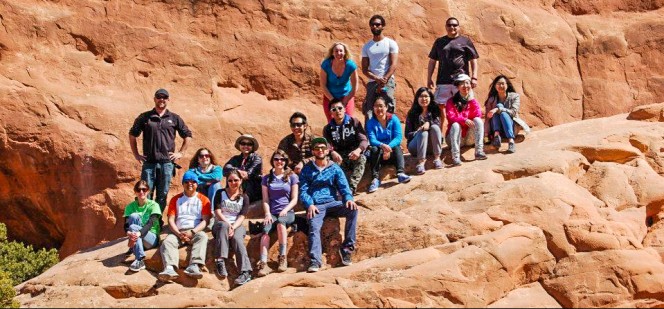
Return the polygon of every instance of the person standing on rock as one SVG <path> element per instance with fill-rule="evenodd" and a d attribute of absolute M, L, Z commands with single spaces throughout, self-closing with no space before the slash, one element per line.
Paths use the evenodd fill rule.
<path fill-rule="evenodd" d="M 303 166 L 310 161 L 313 160 L 313 156 L 310 143 L 313 137 L 307 130 L 307 118 L 302 112 L 294 112 L 289 119 L 290 126 L 292 133 L 283 138 L 278 145 L 278 149 L 285 151 L 290 159 L 289 167 L 297 174 L 299 174 Z"/>
<path fill-rule="evenodd" d="M 352 255 L 355 249 L 358 210 L 345 176 L 341 168 L 336 164 L 328 159 L 328 141 L 322 137 L 317 137 L 312 140 L 313 151 L 315 160 L 305 165 L 300 176 L 300 198 L 307 212 L 307 217 L 309 221 L 309 247 L 310 265 L 307 272 L 318 272 L 322 266 L 322 248 L 320 232 L 326 215 L 330 215 L 338 217 L 346 217 L 344 240 L 339 251 L 343 265 L 352 265 Z"/>
<path fill-rule="evenodd" d="M 363 46 L 361 53 L 362 60 L 361 64 L 363 73 L 369 80 L 366 86 L 366 97 L 362 106 L 362 110 L 366 119 L 371 118 L 373 111 L 373 103 L 377 96 L 383 96 L 386 101 L 389 113 L 394 113 L 396 102 L 394 95 L 396 85 L 394 75 L 397 65 L 399 47 L 396 42 L 382 34 L 383 30 L 386 25 L 385 19 L 380 15 L 373 15 L 369 21 L 369 27 L 374 37 Z"/>
<path fill-rule="evenodd" d="M 180 116 L 168 110 L 169 94 L 166 89 L 160 89 L 155 92 L 154 98 L 155 108 L 139 115 L 135 120 L 129 132 L 130 147 L 136 160 L 142 164 L 141 179 L 146 180 L 150 188 L 149 198 L 153 200 L 153 192 L 156 191 L 156 200 L 159 204 L 162 211 L 165 209 L 168 192 L 170 187 L 171 179 L 174 174 L 174 162 L 183 156 L 193 135 Z M 178 152 L 175 152 L 175 136 L 176 132 L 184 139 Z M 143 133 L 142 147 L 143 155 L 139 154 L 137 146 L 137 139 Z"/>
<path fill-rule="evenodd" d="M 323 108 L 328 122 L 332 118 L 329 109 L 329 104 L 332 99 L 340 99 L 344 105 L 347 114 L 353 116 L 355 106 L 355 102 L 354 98 L 357 87 L 358 76 L 356 63 L 352 60 L 352 56 L 347 45 L 341 42 L 335 42 L 330 48 L 324 60 L 321 64 L 320 79 L 321 90 L 323 91 Z"/>
<path fill-rule="evenodd" d="M 465 74 L 470 76 L 472 89 L 476 87 L 478 83 L 478 61 L 479 55 L 472 42 L 468 37 L 460 35 L 460 23 L 454 16 L 447 19 L 445 24 L 447 35 L 436 39 L 429 54 L 428 72 L 427 74 L 428 82 L 427 87 L 434 90 L 433 71 L 438 61 L 438 68 L 436 81 L 435 102 L 443 109 L 448 99 L 456 93 L 458 89 L 454 85 L 454 77 L 459 74 Z"/>
<path fill-rule="evenodd" d="M 363 155 L 368 146 L 368 140 L 362 124 L 358 119 L 345 114 L 343 104 L 338 100 L 333 100 L 330 105 L 330 111 L 334 117 L 323 129 L 323 135 L 330 143 L 330 157 L 335 163 L 339 164 L 347 176 L 351 191 L 355 195 L 357 187 L 364 173 L 367 158 Z"/>
<path fill-rule="evenodd" d="M 158 204 L 154 201 L 147 198 L 149 190 L 148 183 L 144 180 L 139 180 L 134 186 L 134 191 L 136 199 L 127 205 L 124 211 L 125 223 L 124 227 L 128 240 L 128 245 L 135 256 L 134 262 L 130 265 L 129 269 L 135 273 L 145 268 L 145 264 L 143 260 L 146 255 L 144 250 L 156 247 L 159 243 L 159 237 L 161 226 L 160 221 L 162 213 Z"/>
<path fill-rule="evenodd" d="M 184 192 L 176 195 L 170 201 L 167 211 L 170 232 L 164 240 L 160 248 L 162 258 L 165 268 L 158 276 L 159 281 L 167 282 L 178 278 L 178 274 L 176 271 L 179 265 L 179 247 L 185 245 L 192 245 L 190 262 L 184 273 L 192 278 L 199 279 L 203 277 L 199 265 L 205 264 L 208 237 L 203 230 L 207 225 L 211 216 L 211 205 L 209 200 L 204 194 L 197 192 L 198 178 L 195 172 L 190 170 L 184 173 L 182 181 Z"/>

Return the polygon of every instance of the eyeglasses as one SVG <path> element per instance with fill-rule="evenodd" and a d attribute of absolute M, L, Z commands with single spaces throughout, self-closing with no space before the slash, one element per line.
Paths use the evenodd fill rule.
<path fill-rule="evenodd" d="M 137 192 L 141 192 L 145 193 L 149 191 L 149 188 L 146 188 L 142 187 L 144 188 L 139 188 L 136 190 L 134 191 Z"/>
<path fill-rule="evenodd" d="M 253 143 L 249 142 L 240 142 L 239 145 L 244 146 L 253 146 Z"/>
<path fill-rule="evenodd" d="M 452 27 L 450 28 L 459 27 L 459 24 L 446 24 L 447 27 Z"/>
<path fill-rule="evenodd" d="M 301 122 L 299 123 L 291 123 L 290 126 L 291 128 L 302 127 L 307 123 Z"/>
<path fill-rule="evenodd" d="M 382 23 L 371 23 L 371 26 L 374 27 L 378 27 L 382 26 Z"/>
<path fill-rule="evenodd" d="M 331 112 L 342 111 L 343 111 L 344 108 L 340 106 L 339 107 L 335 107 L 331 108 L 330 109 Z"/>
<path fill-rule="evenodd" d="M 208 154 L 199 154 L 198 157 L 199 158 L 201 159 L 206 158 L 210 158 L 210 155 Z"/>
<path fill-rule="evenodd" d="M 277 157 L 273 158 L 273 162 L 274 161 L 286 162 L 288 160 L 285 158 L 280 157 Z"/>
<path fill-rule="evenodd" d="M 323 151 L 321 150 L 325 150 L 328 148 L 325 146 L 317 146 L 312 148 L 314 149 L 312 150 Z"/>
<path fill-rule="evenodd" d="M 232 183 L 238 182 L 241 180 L 239 179 L 227 179 L 227 182 Z"/>
<path fill-rule="evenodd" d="M 162 95 L 158 95 L 154 97 L 157 99 L 168 99 L 169 97 L 170 96 Z"/>

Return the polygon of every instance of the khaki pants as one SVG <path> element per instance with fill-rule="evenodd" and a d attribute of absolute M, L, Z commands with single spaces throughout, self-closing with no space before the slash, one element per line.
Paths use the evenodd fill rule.
<path fill-rule="evenodd" d="M 188 244 L 180 242 L 179 238 L 175 234 L 169 233 L 160 246 L 160 252 L 162 256 L 162 260 L 165 267 L 170 265 L 178 269 L 179 261 L 179 248 Z M 200 231 L 193 236 L 192 243 L 190 265 L 194 263 L 204 265 L 205 261 L 208 238 L 205 232 Z"/>

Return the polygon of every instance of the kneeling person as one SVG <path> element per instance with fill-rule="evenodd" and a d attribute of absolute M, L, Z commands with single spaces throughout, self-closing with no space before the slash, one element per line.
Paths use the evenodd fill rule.
<path fill-rule="evenodd" d="M 192 244 L 190 264 L 183 272 L 189 276 L 198 279 L 202 278 L 202 274 L 198 265 L 204 265 L 207 247 L 208 236 L 203 231 L 210 219 L 211 215 L 211 205 L 209 199 L 201 193 L 197 192 L 198 178 L 195 172 L 190 170 L 185 173 L 182 180 L 184 189 L 184 192 L 177 195 L 172 198 L 167 208 L 168 222 L 170 233 L 164 240 L 160 248 L 160 250 L 165 268 L 158 276 L 159 281 L 169 281 L 177 278 L 179 274 L 174 270 L 178 268 L 179 260 L 179 246 Z"/>
<path fill-rule="evenodd" d="M 322 266 L 322 250 L 320 232 L 326 214 L 341 217 L 346 217 L 345 230 L 345 238 L 340 249 L 341 260 L 344 265 L 352 265 L 351 256 L 355 249 L 355 238 L 358 211 L 345 176 L 338 165 L 328 160 L 328 144 L 326 139 L 321 137 L 312 139 L 314 161 L 308 163 L 304 166 L 300 175 L 300 184 L 301 188 L 300 197 L 304 206 L 307 210 L 307 217 L 309 221 L 309 230 L 310 266 L 307 272 L 318 272 Z M 342 200 L 338 200 L 340 195 Z"/>
<path fill-rule="evenodd" d="M 333 119 L 323 128 L 323 134 L 330 144 L 330 155 L 333 161 L 341 166 L 342 170 L 346 173 L 350 188 L 354 196 L 358 185 L 364 173 L 366 162 L 366 158 L 363 154 L 368 146 L 368 140 L 364 129 L 360 121 L 355 118 L 345 114 L 343 103 L 339 100 L 335 99 L 330 102 L 330 111 Z"/>

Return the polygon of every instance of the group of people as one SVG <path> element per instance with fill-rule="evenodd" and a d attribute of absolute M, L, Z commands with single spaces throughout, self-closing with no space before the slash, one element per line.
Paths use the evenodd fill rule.
<path fill-rule="evenodd" d="M 346 217 L 345 238 L 339 252 L 343 265 L 350 265 L 355 248 L 358 211 L 353 196 L 369 162 L 372 180 L 366 192 L 376 192 L 381 185 L 380 168 L 387 164 L 395 165 L 399 184 L 412 180 L 404 169 L 404 156 L 401 145 L 404 134 L 400 120 L 394 112 L 396 104 L 394 96 L 398 49 L 397 42 L 381 34 L 386 24 L 383 16 L 373 15 L 368 22 L 374 37 L 362 47 L 362 72 L 368 78 L 367 95 L 362 105 L 366 125 L 354 116 L 356 91 L 358 80 L 357 67 L 346 44 L 339 42 L 333 44 L 321 65 L 320 77 L 324 110 L 328 120 L 320 137 L 312 134 L 304 114 L 296 111 L 289 119 L 291 133 L 281 140 L 269 161 L 271 168 L 264 176 L 258 140 L 250 134 L 243 134 L 236 139 L 235 148 L 240 152 L 221 167 L 210 148 L 198 148 L 182 178 L 183 191 L 166 202 L 171 179 L 193 136 L 181 117 L 167 109 L 170 96 L 166 89 L 155 91 L 153 109 L 138 116 L 129 132 L 130 145 L 134 156 L 142 165 L 141 180 L 134 185 L 135 200 L 125 207 L 125 227 L 130 253 L 136 258 L 129 268 L 134 272 L 144 269 L 145 250 L 159 245 L 165 269 L 158 276 L 159 280 L 170 281 L 178 277 L 179 260 L 178 247 L 192 244 L 191 256 L 183 274 L 195 278 L 202 278 L 201 267 L 205 262 L 208 239 L 204 231 L 213 221 L 215 271 L 222 279 L 228 276 L 226 265 L 230 249 L 234 251 L 239 274 L 234 283 L 241 285 L 251 280 L 253 269 L 244 242 L 246 231 L 243 225 L 250 203 L 262 200 L 264 229 L 261 237 L 260 258 L 256 266 L 257 276 L 265 276 L 272 271 L 268 266 L 269 233 L 277 230 L 279 249 L 277 272 L 287 270 L 287 227 L 295 222 L 294 208 L 299 204 L 304 207 L 309 226 L 308 232 L 310 264 L 307 272 L 317 272 L 323 265 L 320 232 L 325 216 Z M 418 89 L 405 120 L 405 134 L 410 155 L 417 157 L 416 174 L 424 174 L 427 154 L 434 154 L 433 166 L 442 169 L 443 122 L 447 120 L 446 137 L 452 153 L 452 166 L 461 165 L 460 148 L 470 135 L 474 136 L 475 160 L 487 159 L 483 150 L 485 134 L 497 149 L 505 137 L 508 141 L 508 152 L 514 152 L 514 122 L 530 130 L 518 116 L 520 99 L 508 77 L 501 75 L 493 80 L 485 105 L 486 119 L 482 118 L 482 110 L 472 90 L 477 86 L 477 53 L 470 39 L 459 34 L 459 20 L 451 16 L 446 22 L 447 35 L 436 40 L 429 55 L 428 85 Z M 165 211 L 168 233 L 160 246 L 159 236 Z M 177 152 L 175 145 L 176 132 L 183 140 Z M 142 133 L 142 154 L 138 153 L 137 139 Z M 435 91 L 432 76 L 437 62 L 438 68 Z"/>

